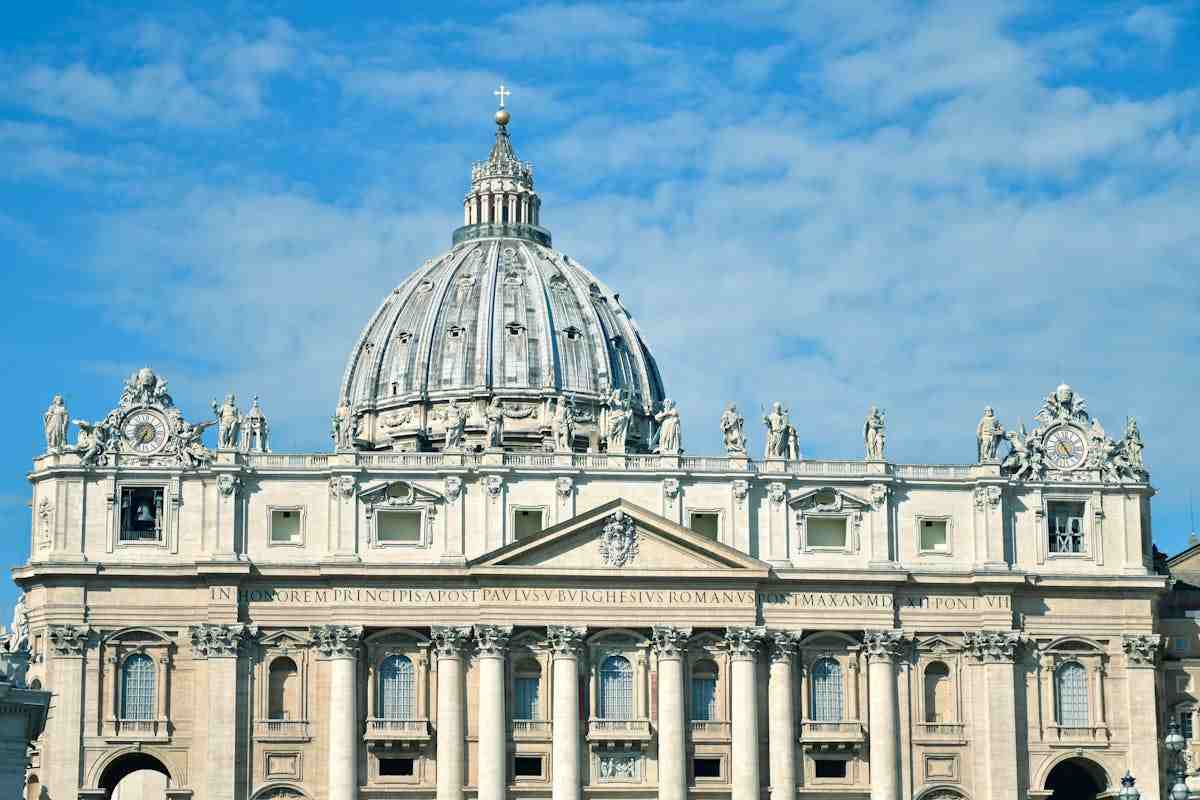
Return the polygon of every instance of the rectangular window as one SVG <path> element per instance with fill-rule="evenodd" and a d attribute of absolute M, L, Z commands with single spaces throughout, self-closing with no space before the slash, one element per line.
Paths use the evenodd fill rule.
<path fill-rule="evenodd" d="M 845 549 L 847 538 L 847 520 L 843 517 L 832 518 L 828 517 L 808 517 L 806 521 L 807 533 L 807 546 L 814 548 L 830 548 Z"/>
<path fill-rule="evenodd" d="M 1084 553 L 1084 522 L 1085 504 L 1081 502 L 1063 501 L 1049 501 L 1047 505 L 1047 518 L 1049 541 L 1049 549 L 1051 553 Z"/>
<path fill-rule="evenodd" d="M 126 487 L 121 490 L 121 508 L 120 542 L 155 542 L 162 541 L 162 534 L 164 489 L 160 487 Z"/>
<path fill-rule="evenodd" d="M 949 552 L 948 524 L 947 520 L 920 520 L 919 531 L 920 540 L 919 544 L 921 552 L 944 553 Z"/>
<path fill-rule="evenodd" d="M 301 544 L 301 513 L 299 509 L 272 509 L 270 523 L 270 543 L 275 544 Z"/>
<path fill-rule="evenodd" d="M 413 776 L 415 764 L 413 758 L 379 758 L 379 772 L 380 776 Z"/>
<path fill-rule="evenodd" d="M 517 509 L 514 513 L 514 540 L 519 541 L 539 533 L 543 528 L 543 513 L 541 509 Z"/>
<path fill-rule="evenodd" d="M 1189 741 L 1193 739 L 1193 711 L 1189 709 L 1179 712 L 1179 724 L 1180 732 L 1184 739 Z"/>
<path fill-rule="evenodd" d="M 713 541 L 719 541 L 719 514 L 711 512 L 692 512 L 690 520 L 690 526 L 692 531 Z"/>
<path fill-rule="evenodd" d="M 814 761 L 814 778 L 839 778 L 843 779 L 847 777 L 847 761 L 842 759 L 819 759 Z"/>
<path fill-rule="evenodd" d="M 513 719 L 530 720 L 540 719 L 538 710 L 540 690 L 540 681 L 538 677 L 526 676 L 520 676 L 515 679 L 514 688 L 514 700 Z"/>
<path fill-rule="evenodd" d="M 712 758 L 698 757 L 693 759 L 693 775 L 695 779 L 719 779 L 721 776 L 721 758 Z"/>
<path fill-rule="evenodd" d="M 717 682 L 715 677 L 693 677 L 692 682 L 692 719 L 700 721 L 711 721 L 716 719 Z"/>
<path fill-rule="evenodd" d="M 543 760 L 540 756 L 514 756 L 513 765 L 513 773 L 515 778 L 541 778 L 543 774 L 542 764 Z"/>
<path fill-rule="evenodd" d="M 413 545 L 421 545 L 421 511 L 377 511 L 375 515 L 377 539 L 380 544 Z"/>

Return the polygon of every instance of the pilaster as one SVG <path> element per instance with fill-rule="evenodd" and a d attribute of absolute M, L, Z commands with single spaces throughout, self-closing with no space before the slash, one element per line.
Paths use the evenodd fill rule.
<path fill-rule="evenodd" d="M 436 656 L 438 709 L 436 737 L 436 800 L 462 800 L 466 774 L 464 678 L 464 657 L 469 647 L 472 628 L 465 626 L 432 626 L 431 637 Z"/>
<path fill-rule="evenodd" d="M 329 552 L 336 560 L 357 560 L 357 477 L 351 473 L 338 473 L 329 478 L 330 504 L 330 538 L 328 546 Z"/>
<path fill-rule="evenodd" d="M 725 640 L 731 663 L 731 708 L 732 746 L 731 750 L 732 774 L 732 800 L 759 800 L 761 783 L 759 757 L 759 728 L 757 714 L 757 654 L 767 631 L 761 627 L 737 628 L 726 628 Z"/>
<path fill-rule="evenodd" d="M 356 800 L 359 782 L 357 765 L 359 724 L 357 681 L 357 666 L 363 629 L 359 626 L 325 625 L 312 628 L 314 642 L 320 656 L 327 664 L 329 678 L 327 775 L 328 800 Z"/>
<path fill-rule="evenodd" d="M 865 631 L 863 649 L 868 661 L 869 733 L 869 750 L 872 800 L 899 800 L 900 793 L 898 741 L 900 737 L 899 727 L 897 685 L 895 665 L 906 642 L 899 630 Z"/>
<path fill-rule="evenodd" d="M 1022 640 L 1019 632 L 1000 630 L 971 631 L 964 635 L 964 650 L 984 673 L 985 696 L 978 707 L 983 717 L 982 731 L 983 735 L 984 761 L 988 766 L 985 778 L 988 789 L 987 797 L 1002 800 L 1016 800 L 1019 795 L 1019 764 L 1015 701 L 1017 688 L 1015 670 L 1015 659 Z"/>
<path fill-rule="evenodd" d="M 479 670 L 478 751 L 478 800 L 505 800 L 507 785 L 507 752 L 505 662 L 513 626 L 477 625 L 474 629 Z"/>
<path fill-rule="evenodd" d="M 85 657 L 92 629 L 85 625 L 50 625 L 47 632 L 50 649 L 50 681 L 46 688 L 54 694 L 53 707 L 47 724 L 42 781 L 51 798 L 73 798 L 81 783 L 81 754 Z"/>
<path fill-rule="evenodd" d="M 552 800 L 579 800 L 581 796 L 580 732 L 579 654 L 587 628 L 571 626 L 547 626 L 547 643 L 551 650 L 553 662 L 552 749 L 553 764 L 552 781 Z"/>
<path fill-rule="evenodd" d="M 796 793 L 796 740 L 793 678 L 795 657 L 798 650 L 799 632 L 774 631 L 769 634 L 770 670 L 768 692 L 769 697 L 768 728 L 770 763 L 770 774 L 769 787 L 771 800 L 794 800 Z"/>
<path fill-rule="evenodd" d="M 1159 660 L 1162 637 L 1156 634 L 1125 635 L 1121 641 L 1126 663 L 1128 714 L 1130 738 L 1128 768 L 1145 777 L 1140 787 L 1142 800 L 1160 800 L 1158 781 L 1150 777 L 1161 775 L 1158 725 L 1154 707 L 1146 708 L 1147 699 L 1156 697 L 1156 670 Z"/>
<path fill-rule="evenodd" d="M 257 634 L 257 627 L 240 624 L 203 624 L 189 628 L 193 659 L 206 661 L 209 703 L 208 710 L 206 753 L 204 768 L 207 789 L 205 795 L 213 800 L 234 800 L 236 792 L 238 739 L 238 655 L 243 642 Z"/>
<path fill-rule="evenodd" d="M 658 746 L 659 800 L 687 800 L 686 720 L 685 715 L 683 658 L 692 629 L 667 626 L 653 626 L 652 639 L 657 659 L 658 689 Z"/>

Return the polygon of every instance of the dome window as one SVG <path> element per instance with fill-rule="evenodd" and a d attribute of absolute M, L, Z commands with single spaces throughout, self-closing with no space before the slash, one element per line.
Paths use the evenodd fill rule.
<path fill-rule="evenodd" d="M 506 325 L 506 332 L 511 336 L 521 336 L 524 331 L 524 327 L 516 322 L 511 322 Z"/>
<path fill-rule="evenodd" d="M 447 333 L 449 337 L 455 339 L 460 338 L 464 330 L 461 326 L 454 325 L 447 329 Z"/>
<path fill-rule="evenodd" d="M 410 341 L 412 337 L 411 333 L 407 331 L 402 331 L 395 336 L 396 340 L 399 344 L 403 345 L 407 345 Z"/>
<path fill-rule="evenodd" d="M 577 341 L 582 337 L 583 333 L 577 326 L 570 326 L 563 330 L 563 332 L 568 341 Z"/>

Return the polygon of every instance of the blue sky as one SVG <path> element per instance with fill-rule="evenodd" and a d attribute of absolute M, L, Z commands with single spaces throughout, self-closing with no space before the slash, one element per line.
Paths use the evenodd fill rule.
<path fill-rule="evenodd" d="M 560 248 L 603 276 L 637 318 L 683 411 L 685 447 L 716 453 L 715 421 L 728 398 L 749 412 L 776 398 L 790 402 L 806 455 L 857 458 L 862 417 L 873 402 L 889 411 L 889 455 L 904 461 L 965 462 L 973 457 L 973 427 L 986 403 L 1008 424 L 1030 417 L 1060 380 L 1072 383 L 1112 434 L 1134 413 L 1142 425 L 1155 487 L 1155 541 L 1171 553 L 1185 544 L 1196 464 L 1200 283 L 1200 14 L 1195 3 L 1125 3 L 689 2 L 621 5 L 317 3 L 60 3 L 9 8 L 0 40 L 0 259 L 6 275 L 0 334 L 8 380 L 0 402 L 9 437 L 0 457 L 0 564 L 27 558 L 30 522 L 26 470 L 41 444 L 40 415 L 54 392 L 63 392 L 75 417 L 96 418 L 116 403 L 125 374 L 148 364 L 169 378 L 177 404 L 195 419 L 224 391 L 260 395 L 280 450 L 323 449 L 344 357 L 380 298 L 421 262 L 447 249 L 472 160 L 487 155 L 495 86 L 507 82 L 517 152 L 535 162 L 545 221 Z M 3 586 L 0 607 L 12 606 L 14 589 Z"/>

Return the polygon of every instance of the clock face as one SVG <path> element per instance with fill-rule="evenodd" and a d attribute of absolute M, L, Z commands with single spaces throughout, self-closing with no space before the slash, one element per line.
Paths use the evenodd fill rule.
<path fill-rule="evenodd" d="M 1044 443 L 1046 458 L 1050 465 L 1059 469 L 1074 469 L 1082 465 L 1086 457 L 1087 447 L 1083 435 L 1075 428 L 1068 426 L 1060 426 L 1050 431 L 1046 436 Z"/>
<path fill-rule="evenodd" d="M 166 420 L 160 415 L 154 412 L 144 410 L 136 411 L 126 418 L 122 427 L 122 433 L 129 447 L 135 452 L 141 454 L 152 454 L 160 450 L 166 443 L 168 436 Z"/>

